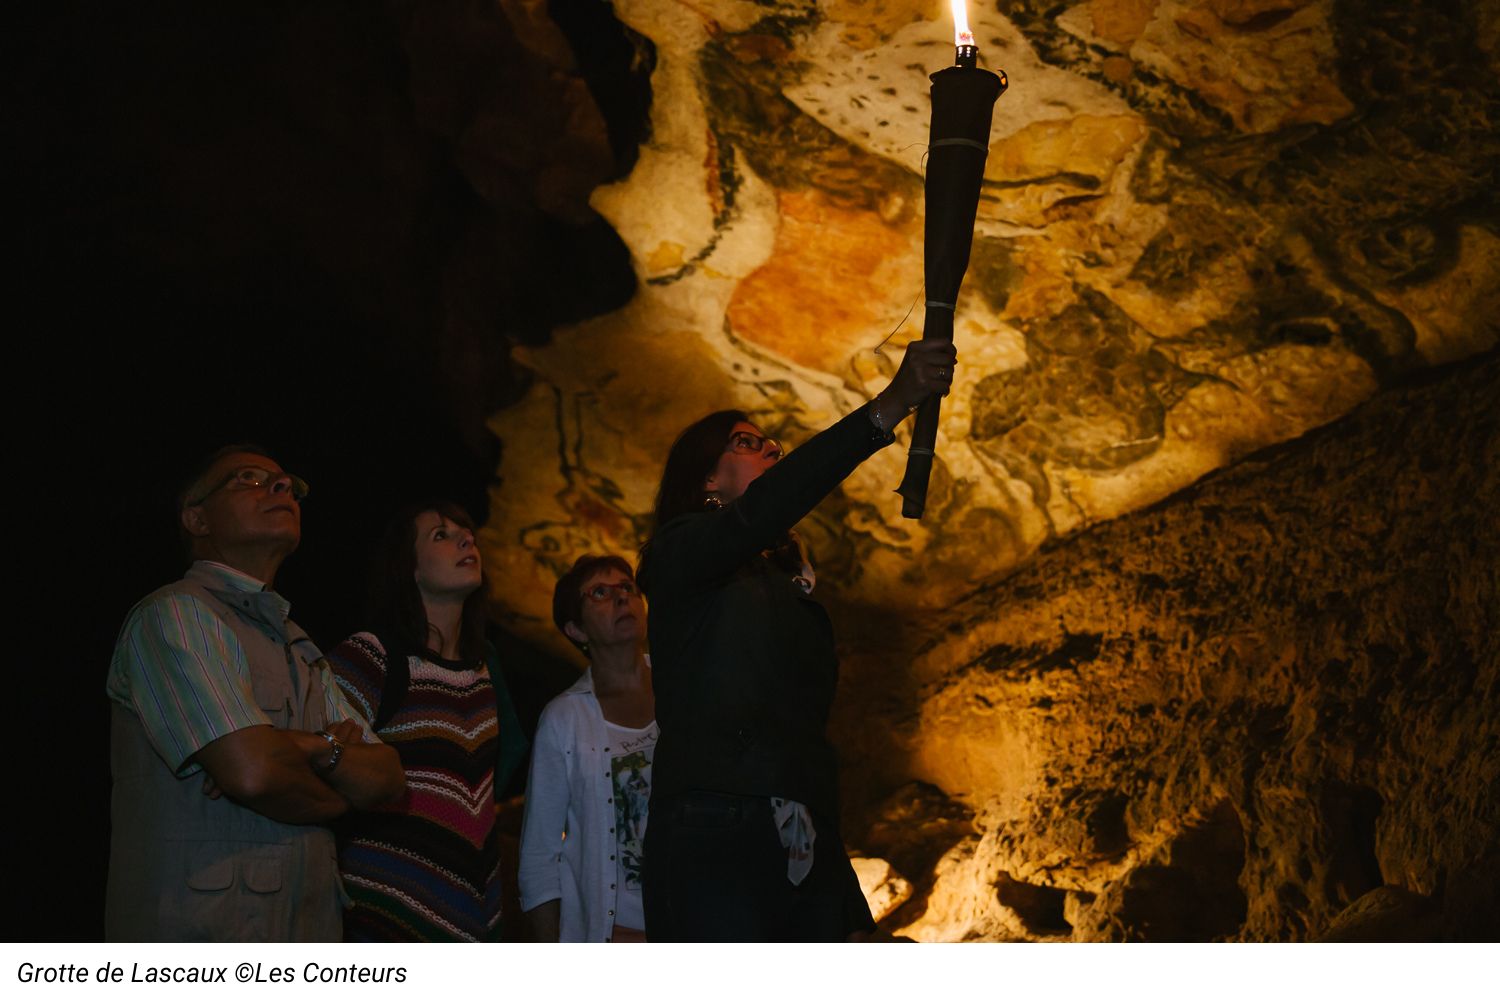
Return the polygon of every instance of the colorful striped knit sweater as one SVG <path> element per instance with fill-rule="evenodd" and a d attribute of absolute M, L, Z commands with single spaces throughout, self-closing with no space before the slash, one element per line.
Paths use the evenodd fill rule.
<path fill-rule="evenodd" d="M 494 771 L 499 750 L 495 695 L 485 666 L 412 657 L 409 662 L 411 683 L 403 703 L 377 735 L 397 750 L 406 772 L 407 788 L 401 800 L 383 809 L 349 814 L 339 825 L 340 865 L 354 907 L 345 912 L 345 939 L 356 941 L 421 940 L 497 940 L 501 904 L 500 858 L 495 829 Z M 376 717 L 384 684 L 387 654 L 372 633 L 357 633 L 330 654 L 338 682 L 350 703 L 370 721 Z"/>

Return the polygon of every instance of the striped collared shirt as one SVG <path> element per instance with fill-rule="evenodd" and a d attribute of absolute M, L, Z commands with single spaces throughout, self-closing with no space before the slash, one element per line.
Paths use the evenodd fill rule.
<path fill-rule="evenodd" d="M 169 593 L 146 599 L 128 614 L 114 649 L 106 686 L 108 697 L 137 714 L 156 753 L 182 778 L 199 771 L 202 766 L 191 759 L 200 749 L 222 736 L 252 726 L 272 724 L 254 699 L 245 652 L 233 631 L 203 600 L 191 594 Z M 256 594 L 266 590 L 262 582 L 227 565 L 199 559 L 187 574 L 216 589 Z M 313 657 L 312 669 L 321 671 L 326 715 L 330 723 L 352 717 L 368 732 L 366 723 L 345 699 L 325 659 Z M 268 592 L 284 621 L 291 605 L 284 598 Z"/>

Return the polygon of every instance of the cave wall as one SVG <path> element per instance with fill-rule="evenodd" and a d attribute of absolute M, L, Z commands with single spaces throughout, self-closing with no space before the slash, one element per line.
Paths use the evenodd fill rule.
<path fill-rule="evenodd" d="M 1284 0 L 1093 0 L 1063 4 L 1011 1 L 970 5 L 982 63 L 1006 69 L 1012 86 L 997 103 L 972 257 L 954 328 L 961 361 L 944 414 L 927 518 L 904 522 L 889 493 L 900 478 L 905 448 L 891 448 L 865 465 L 803 525 L 839 602 L 907 621 L 1021 565 L 1046 543 L 1155 502 L 1248 453 L 1325 423 L 1414 371 L 1493 347 L 1500 296 L 1500 239 L 1491 179 L 1500 163 L 1496 17 L 1481 3 Z M 591 202 L 627 244 L 640 291 L 623 309 L 556 330 L 550 341 L 512 352 L 532 387 L 489 422 L 504 447 L 485 546 L 505 572 L 494 593 L 512 628 L 553 643 L 545 599 L 553 579 L 580 551 L 638 549 L 664 453 L 678 429 L 710 410 L 734 404 L 793 446 L 882 388 L 905 341 L 920 332 L 922 167 L 929 106 L 927 75 L 952 61 L 947 9 L 927 0 L 851 3 L 618 0 L 615 14 L 651 50 L 649 123 L 629 175 L 595 190 Z"/>
<path fill-rule="evenodd" d="M 1051 546 L 1002 583 L 979 590 L 942 617 L 942 632 L 912 661 L 846 685 L 840 732 L 855 774 L 907 775 L 912 781 L 860 820 L 870 854 L 911 851 L 900 812 L 929 816 L 967 805 L 974 827 L 950 826 L 931 892 L 890 918 L 898 931 L 921 939 L 1000 938 L 1099 940 L 1307 939 L 1329 933 L 1340 913 L 1371 890 L 1399 893 L 1401 918 L 1383 931 L 1384 939 L 1492 939 L 1500 914 L 1500 745 L 1500 518 L 1500 357 L 1492 353 L 1414 387 L 1382 394 L 1332 426 L 1250 458 L 1166 501 Z M 892 736 L 870 737 L 866 693 L 890 683 L 908 687 L 906 711 L 886 715 Z"/>

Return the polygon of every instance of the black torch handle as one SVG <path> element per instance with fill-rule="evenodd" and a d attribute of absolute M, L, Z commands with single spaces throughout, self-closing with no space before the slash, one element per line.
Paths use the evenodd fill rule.
<path fill-rule="evenodd" d="M 917 407 L 905 472 L 897 493 L 903 497 L 902 516 L 908 519 L 920 519 L 924 513 L 931 470 L 935 454 L 935 443 L 939 422 L 942 396 L 932 394 Z M 952 307 L 936 303 L 927 305 L 923 339 L 952 340 L 954 311 Z"/>
<path fill-rule="evenodd" d="M 977 208 L 987 155 L 993 105 L 1009 84 L 1004 74 L 973 68 L 973 50 L 966 65 L 964 50 L 959 49 L 960 64 L 932 74 L 930 140 L 925 182 L 926 218 L 924 225 L 924 275 L 928 298 L 923 340 L 952 340 L 955 306 L 969 259 Z M 942 397 L 931 397 L 919 406 L 904 477 L 897 491 L 903 498 L 902 516 L 909 519 L 920 519 L 925 509 Z"/>

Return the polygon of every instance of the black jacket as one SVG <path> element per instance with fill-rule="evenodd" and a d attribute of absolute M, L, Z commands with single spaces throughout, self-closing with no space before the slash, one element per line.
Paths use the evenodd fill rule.
<path fill-rule="evenodd" d="M 838 814 L 836 760 L 824 732 L 838 676 L 832 625 L 824 608 L 763 554 L 870 455 L 888 442 L 871 423 L 867 407 L 861 407 L 795 450 L 752 483 L 741 498 L 723 508 L 682 515 L 656 531 L 642 558 L 637 579 L 650 602 L 649 628 L 659 739 L 653 763 L 653 799 L 691 789 L 790 798 L 834 823 Z"/>

